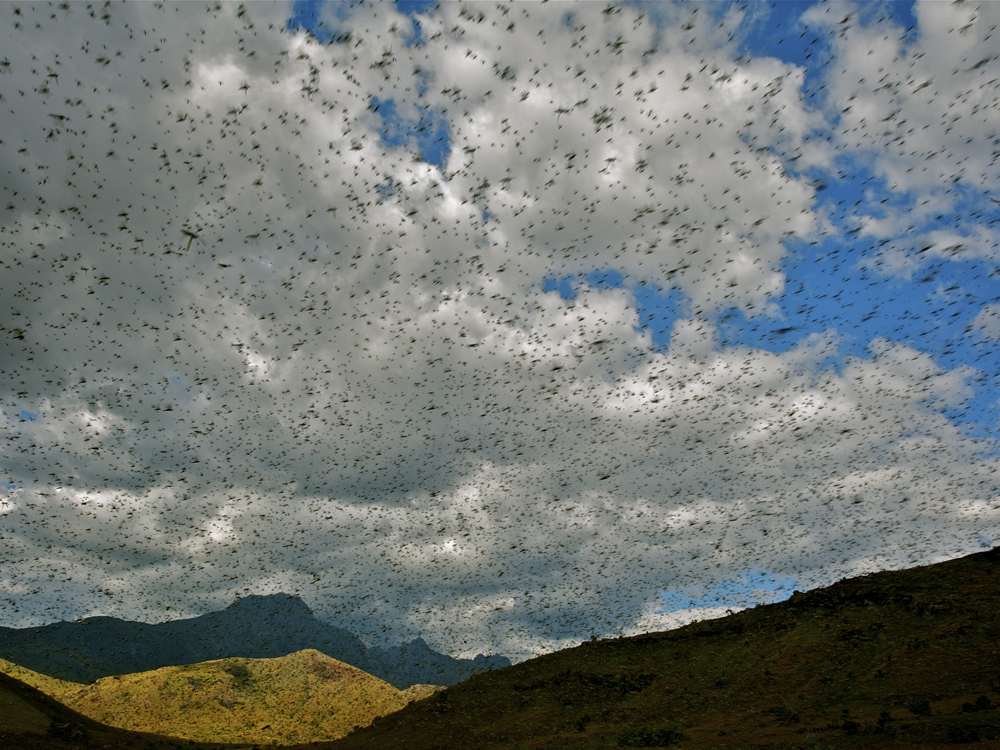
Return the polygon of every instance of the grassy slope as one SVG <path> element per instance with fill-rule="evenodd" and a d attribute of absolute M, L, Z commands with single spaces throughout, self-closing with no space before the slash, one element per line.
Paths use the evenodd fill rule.
<path fill-rule="evenodd" d="M 666 632 L 588 643 L 474 678 L 411 706 L 333 744 L 323 743 L 330 750 L 429 750 L 443 748 L 573 748 L 579 750 L 632 746 L 677 745 L 688 750 L 707 748 L 864 748 L 961 746 L 1000 749 L 1000 709 L 963 711 L 963 704 L 1000 705 L 1000 549 L 931 566 L 874 574 L 794 596 L 791 600 Z"/>
<path fill-rule="evenodd" d="M 180 728 L 210 721 L 218 717 L 161 705 L 178 682 L 163 678 L 165 670 L 106 679 L 91 685 L 60 681 L 0 659 L 0 672 L 15 680 L 0 679 L 0 748 L 48 748 L 60 750 L 95 744 L 102 747 L 165 748 L 181 745 L 190 747 Z M 314 651 L 304 651 L 281 659 L 263 660 L 232 659 L 171 669 L 207 686 L 214 678 L 242 680 L 244 689 L 252 679 L 270 679 L 272 689 L 264 723 L 277 730 L 295 728 L 287 734 L 298 735 L 296 740 L 316 738 L 318 727 L 333 720 L 343 725 L 333 736 L 340 736 L 354 727 L 346 723 L 357 718 L 367 724 L 372 710 L 379 711 L 378 693 L 389 699 L 381 702 L 382 710 L 394 710 L 445 689 L 441 686 L 417 685 L 405 691 L 385 691 L 385 684 L 323 655 Z M 361 712 L 331 711 L 322 701 L 324 691 L 331 698 L 329 679 L 340 674 L 340 705 L 364 705 Z M 133 708 L 138 702 L 153 703 L 156 716 L 182 714 L 182 724 L 159 723 Z M 232 722 L 220 732 L 207 732 L 196 748 L 218 748 L 221 733 L 233 742 Z M 66 703 L 86 703 L 91 715 L 69 709 Z M 294 693 L 304 685 L 310 686 L 310 695 L 304 700 Z M 301 710 L 281 708 L 299 697 Z M 270 662 L 257 669 L 246 668 L 249 661 Z M 202 690 L 201 702 L 209 702 L 213 694 Z M 268 736 L 284 744 L 290 741 L 275 734 Z M 227 703 L 225 694 L 216 692 L 215 699 Z M 129 726 L 148 731 L 133 732 L 122 728 Z M 159 737 L 151 732 L 153 725 L 163 732 Z M 244 737 L 246 744 L 262 741 Z M 221 747 L 236 748 L 242 745 L 230 744 Z M 104 724 L 95 720 L 103 716 Z"/>
<path fill-rule="evenodd" d="M 366 726 L 376 717 L 401 709 L 407 702 L 394 687 L 357 669 L 312 650 L 305 650 L 276 659 L 230 658 L 127 675 L 107 677 L 63 698 L 67 705 L 85 715 L 112 726 L 206 742 L 285 743 L 341 738 L 356 726 Z"/>

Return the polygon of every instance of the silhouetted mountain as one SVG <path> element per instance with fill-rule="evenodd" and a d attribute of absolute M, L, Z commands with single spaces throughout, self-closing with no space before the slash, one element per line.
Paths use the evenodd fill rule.
<path fill-rule="evenodd" d="M 407 686 L 422 683 L 449 686 L 464 681 L 473 675 L 512 665 L 507 657 L 497 655 L 487 656 L 481 654 L 472 659 L 456 659 L 439 653 L 430 648 L 421 637 L 410 642 L 387 650 L 373 649 L 368 652 L 369 663 L 366 671 L 392 684 L 400 690 Z M 382 675 L 391 675 L 392 679 Z"/>
<path fill-rule="evenodd" d="M 1000 547 L 990 551 L 924 567 L 862 576 L 719 619 L 700 622 L 675 630 L 587 643 L 473 678 L 381 718 L 340 740 L 294 746 L 316 750 L 447 750 L 472 747 L 494 750 L 547 747 L 556 750 L 598 750 L 614 747 L 665 747 L 679 744 L 687 750 L 822 748 L 826 750 L 885 750 L 901 747 L 937 750 L 956 745 L 995 750 L 1000 744 L 1000 680 L 996 646 L 1000 631 Z M 0 748 L 70 748 L 52 733 L 85 741 L 84 717 L 49 726 L 46 711 L 63 710 L 56 704 L 40 704 L 36 693 L 9 692 L 5 676 L 0 674 Z M 433 652 L 419 639 L 398 650 L 401 659 L 430 659 Z M 250 669 L 226 673 L 245 681 Z M 4 723 L 22 725 L 5 735 Z"/>
<path fill-rule="evenodd" d="M 418 683 L 453 685 L 479 673 L 511 664 L 505 656 L 478 657 L 474 660 L 452 658 L 433 651 L 420 639 L 389 650 L 367 650 L 363 642 L 349 632 L 320 621 L 299 597 L 283 594 L 245 596 L 224 610 L 196 617 L 153 624 L 126 621 L 111 617 L 97 617 L 22 629 L 0 628 L 0 656 L 18 665 L 63 680 L 87 684 L 105 676 L 149 671 L 167 666 L 184 665 L 231 657 L 274 658 L 305 649 L 314 649 L 379 678 L 401 690 Z"/>

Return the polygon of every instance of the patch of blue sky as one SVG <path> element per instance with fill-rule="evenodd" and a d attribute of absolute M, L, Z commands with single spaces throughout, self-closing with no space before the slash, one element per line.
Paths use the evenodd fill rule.
<path fill-rule="evenodd" d="M 293 3 L 291 15 L 285 27 L 293 32 L 303 29 L 323 43 L 334 43 L 351 41 L 350 29 L 343 23 L 350 15 L 352 9 L 363 3 L 341 0 L 297 0 Z M 413 18 L 413 29 L 401 39 L 406 47 L 420 46 L 422 38 L 422 30 L 416 16 L 428 14 L 438 3 L 424 0 L 398 0 L 394 4 L 399 12 Z"/>
<path fill-rule="evenodd" d="M 782 309 L 782 322 L 777 325 L 768 320 L 748 320 L 737 311 L 723 312 L 728 342 L 753 345 L 780 352 L 795 346 L 802 337 L 832 327 L 842 336 L 841 356 L 870 356 L 866 346 L 873 337 L 884 334 L 886 318 L 898 322 L 889 337 L 936 355 L 954 352 L 959 340 L 953 325 L 942 326 L 940 313 L 927 305 L 927 294 L 918 286 L 877 273 L 877 268 L 865 269 L 855 261 L 862 257 L 872 262 L 883 247 L 915 253 L 919 248 L 893 248 L 893 240 L 875 242 L 861 237 L 856 215 L 882 216 L 887 209 L 912 208 L 912 197 L 895 190 L 870 172 L 859 157 L 839 156 L 836 176 L 811 175 L 818 194 L 815 210 L 828 213 L 845 237 L 810 246 L 790 240 L 790 254 L 783 270 L 787 279 L 786 294 L 777 300 Z M 747 56 L 772 56 L 806 68 L 806 97 L 813 96 L 821 89 L 826 69 L 817 55 L 825 54 L 830 44 L 801 21 L 802 15 L 818 2 L 795 1 L 754 5 L 741 29 L 740 50 Z M 915 39 L 917 24 L 912 1 L 861 4 L 845 10 L 830 5 L 835 24 L 884 24 L 896 26 L 906 36 Z M 975 282 L 964 269 L 927 261 L 916 275 L 926 284 L 933 279 L 948 287 L 951 275 L 960 275 L 981 287 L 989 274 Z M 910 235 L 941 228 L 959 228 L 963 217 L 957 212 L 907 230 Z M 974 295 L 964 298 L 965 309 L 950 311 L 947 320 L 965 323 L 978 312 Z M 810 177 L 796 172 L 793 163 L 784 166 L 793 176 Z M 829 131 L 814 135 L 829 138 Z"/>
<path fill-rule="evenodd" d="M 775 603 L 788 599 L 795 591 L 796 578 L 774 578 L 770 572 L 760 569 L 743 572 L 732 578 L 720 581 L 702 592 L 676 591 L 665 591 L 661 593 L 664 604 L 656 613 L 664 614 L 680 611 L 713 607 L 724 607 L 734 609 L 742 609 L 761 604 Z"/>
<path fill-rule="evenodd" d="M 23 488 L 22 486 L 17 484 L 13 482 L 3 482 L 5 483 L 0 483 L 0 487 L 8 491 L 12 491 Z"/>
<path fill-rule="evenodd" d="M 379 130 L 382 142 L 390 148 L 403 147 L 413 149 L 421 155 L 422 161 L 434 165 L 443 170 L 450 149 L 451 141 L 449 124 L 442 114 L 423 106 L 416 107 L 416 117 L 407 117 L 401 114 L 394 100 L 373 97 L 370 107 L 382 119 L 382 125 Z"/>
<path fill-rule="evenodd" d="M 350 10 L 358 4 L 354 2 L 339 2 L 329 3 L 322 0 L 297 0 L 292 5 L 291 15 L 286 24 L 286 29 L 293 33 L 301 30 L 305 30 L 322 43 L 329 43 L 333 41 L 348 41 L 345 37 L 346 30 L 336 22 L 344 20 L 349 16 Z"/>
<path fill-rule="evenodd" d="M 557 278 L 550 277 L 543 280 L 542 290 L 545 294 L 553 291 L 557 291 L 563 300 L 574 301 L 577 295 L 577 293 L 572 284 L 573 276 L 566 276 Z"/>
<path fill-rule="evenodd" d="M 21 410 L 19 415 L 22 420 L 29 421 L 37 421 L 39 414 L 26 411 L 27 410 Z"/>
<path fill-rule="evenodd" d="M 650 332 L 654 348 L 663 352 L 669 345 L 675 322 L 689 314 L 686 296 L 677 288 L 662 289 L 648 284 L 629 284 L 626 277 L 616 269 L 594 270 L 577 278 L 571 275 L 544 278 L 542 288 L 543 292 L 558 291 L 563 300 L 574 301 L 577 295 L 576 286 L 581 281 L 594 288 L 603 289 L 627 287 L 632 292 L 639 319 L 637 330 Z"/>
<path fill-rule="evenodd" d="M 562 15 L 561 22 L 564 27 L 570 29 L 576 29 L 580 27 L 580 22 L 577 13 L 573 10 L 568 10 Z"/>
<path fill-rule="evenodd" d="M 416 117 L 402 116 L 394 100 L 373 97 L 369 105 L 382 119 L 381 140 L 386 146 L 411 148 L 420 154 L 422 160 L 443 170 L 451 146 L 450 127 L 442 113 L 433 111 L 429 107 L 417 106 Z M 349 29 L 344 23 L 356 3 L 346 2 L 324 2 L 320 0 L 299 0 L 293 4 L 287 27 L 291 32 L 303 28 L 323 43 L 347 41 Z M 435 8 L 437 3 L 420 0 L 400 0 L 394 4 L 398 11 L 412 18 L 414 23 L 413 31 L 403 39 L 404 46 L 419 45 L 422 33 L 416 16 L 426 14 Z M 423 96 L 427 89 L 426 76 L 422 76 L 417 91 L 418 96 Z"/>
<path fill-rule="evenodd" d="M 945 342 L 954 338 L 952 331 L 941 330 L 939 317 L 927 314 L 924 294 L 905 284 L 888 281 L 873 269 L 865 270 L 855 262 L 861 257 L 872 259 L 881 246 L 861 237 L 855 215 L 881 216 L 886 209 L 904 206 L 913 198 L 893 190 L 869 171 L 861 158 L 839 156 L 836 175 L 809 175 L 796 172 L 794 163 L 784 165 L 791 175 L 809 179 L 817 190 L 815 210 L 827 213 L 840 227 L 845 239 L 830 238 L 815 246 L 789 241 L 790 254 L 783 270 L 787 277 L 786 293 L 777 300 L 782 310 L 782 321 L 747 319 L 739 310 L 724 311 L 719 317 L 724 324 L 726 343 L 752 345 L 779 352 L 795 347 L 802 337 L 833 327 L 842 335 L 841 356 L 869 356 L 868 341 L 884 332 L 885 319 L 898 321 L 891 337 L 925 351 L 945 348 Z M 827 39 L 802 23 L 801 16 L 820 2 L 794 1 L 752 5 L 740 30 L 739 49 L 747 57 L 775 57 L 806 69 L 804 96 L 808 99 L 817 97 L 827 71 L 823 62 L 830 49 Z M 892 24 L 905 35 L 915 36 L 917 26 L 912 1 L 862 4 L 845 10 L 832 6 L 835 24 Z M 957 225 L 958 216 L 939 216 L 939 224 L 913 228 L 916 232 Z M 927 270 L 944 280 L 951 270 L 942 265 L 936 271 L 928 264 Z M 829 137 L 829 131 L 815 134 L 819 138 Z"/>
<path fill-rule="evenodd" d="M 780 311 L 779 317 L 749 316 L 737 307 L 721 310 L 712 317 L 721 347 L 743 346 L 780 353 L 791 350 L 812 334 L 834 331 L 838 338 L 837 351 L 817 365 L 820 370 L 832 367 L 839 375 L 848 358 L 872 359 L 871 340 L 885 338 L 931 356 L 939 367 L 950 370 L 967 364 L 981 373 L 968 381 L 973 394 L 958 406 L 929 402 L 952 422 L 963 426 L 968 436 L 997 440 L 1000 423 L 1000 348 L 971 326 L 985 305 L 1000 299 L 1000 272 L 994 263 L 977 258 L 943 257 L 896 237 L 887 241 L 861 236 L 856 222 L 842 227 L 842 234 L 811 243 L 793 238 L 785 242 L 788 252 L 780 269 L 786 277 L 783 294 L 773 298 Z M 818 191 L 818 204 L 831 214 L 848 212 L 881 217 L 886 208 L 910 208 L 911 197 L 892 191 L 862 168 Z M 679 289 L 632 285 L 641 327 L 650 331 L 655 347 L 666 348 L 676 319 L 686 316 L 686 299 Z M 981 196 L 969 196 L 953 213 L 933 217 L 930 223 L 907 230 L 907 238 L 945 226 L 960 233 L 972 210 L 983 202 Z M 596 271 L 582 278 L 594 286 L 621 287 L 628 284 L 618 272 Z M 574 300 L 574 277 L 545 278 L 544 291 L 558 290 L 563 299 Z M 907 274 L 894 274 L 884 265 L 895 251 L 908 254 L 914 265 Z M 1000 455 L 1000 443 L 983 455 Z M 856 206 L 862 195 L 868 196 L 863 206 Z"/>
<path fill-rule="evenodd" d="M 779 2 L 749 4 L 738 33 L 738 51 L 744 58 L 773 57 L 805 69 L 803 95 L 808 103 L 815 106 L 817 99 L 822 100 L 823 84 L 830 48 L 826 30 L 808 26 L 802 19 L 803 15 L 815 6 L 822 6 L 832 14 L 835 28 L 850 25 L 897 27 L 908 42 L 915 39 L 917 27 L 913 0 L 860 3 L 847 9 L 837 4 L 823 3 L 818 0 L 784 0 Z M 726 3 L 704 4 L 698 7 L 720 17 L 730 11 L 732 5 Z"/>
<path fill-rule="evenodd" d="M 645 285 L 640 284 L 632 287 L 640 323 L 639 328 L 650 333 L 654 347 L 660 350 L 667 350 L 675 323 L 679 319 L 685 318 L 689 314 L 687 297 L 677 288 L 671 288 L 665 291 Z"/>
<path fill-rule="evenodd" d="M 1000 347 L 984 338 L 970 326 L 985 304 L 1000 297 L 1000 278 L 981 263 L 929 257 L 909 278 L 882 274 L 877 264 L 879 242 L 866 237 L 847 242 L 836 237 L 815 245 L 792 239 L 782 270 L 786 278 L 783 294 L 772 299 L 780 308 L 780 317 L 748 316 L 738 308 L 723 309 L 711 317 L 721 347 L 745 346 L 781 354 L 794 348 L 811 334 L 834 331 L 839 342 L 836 351 L 817 365 L 820 372 L 830 366 L 840 375 L 848 358 L 872 359 L 871 341 L 880 337 L 930 355 L 938 366 L 950 370 L 967 364 L 981 373 L 968 381 L 973 395 L 957 406 L 928 403 L 955 423 L 965 425 L 968 436 L 996 439 L 1000 420 Z M 641 329 L 649 331 L 655 348 L 666 349 L 676 320 L 688 314 L 686 297 L 675 287 L 664 290 L 648 285 L 627 285 L 625 277 L 617 271 L 595 271 L 580 278 L 592 286 L 608 288 L 628 286 L 634 295 Z M 575 300 L 577 277 L 546 277 L 542 287 L 545 292 L 556 290 L 564 300 Z"/>
<path fill-rule="evenodd" d="M 724 310 L 714 317 L 721 346 L 743 345 L 779 353 L 795 347 L 810 334 L 833 330 L 838 336 L 838 352 L 820 364 L 820 370 L 831 365 L 839 375 L 848 357 L 871 359 L 874 355 L 869 346 L 874 338 L 885 338 L 931 356 L 937 365 L 948 370 L 968 364 L 982 373 L 969 382 L 974 394 L 961 405 L 939 408 L 952 421 L 968 425 L 975 436 L 996 438 L 1000 415 L 1000 352 L 994 342 L 987 341 L 970 326 L 985 303 L 1000 296 L 1000 279 L 990 276 L 979 263 L 965 263 L 941 259 L 929 260 L 909 279 L 885 275 L 865 262 L 877 257 L 875 243 L 861 239 L 850 245 L 833 239 L 815 247 L 802 242 L 790 252 L 783 267 L 786 278 L 784 293 L 774 299 L 781 311 L 780 319 L 747 316 L 739 309 Z"/>
<path fill-rule="evenodd" d="M 626 278 L 622 273 L 614 269 L 607 269 L 605 270 L 596 270 L 586 274 L 583 278 L 586 283 L 596 288 L 618 288 L 624 285 Z"/>
<path fill-rule="evenodd" d="M 440 3 L 435 0 L 396 0 L 395 5 L 397 10 L 401 13 L 410 17 L 413 22 L 413 33 L 404 39 L 406 46 L 420 46 L 422 43 L 422 29 L 416 16 L 429 14 L 429 12 L 435 9 Z"/>
<path fill-rule="evenodd" d="M 963 276 L 962 287 L 975 287 L 977 292 L 949 302 L 954 307 L 943 320 L 928 303 L 928 293 L 911 282 L 895 281 L 857 263 L 860 258 L 874 259 L 880 243 L 857 237 L 859 228 L 853 217 L 864 213 L 879 218 L 887 208 L 909 207 L 912 197 L 894 190 L 872 174 L 860 158 L 841 157 L 836 176 L 797 175 L 792 164 L 785 165 L 791 174 L 807 178 L 817 190 L 816 210 L 840 218 L 843 239 L 831 238 L 811 246 L 794 240 L 787 243 L 790 253 L 783 268 L 787 281 L 785 294 L 776 299 L 782 310 L 781 319 L 749 318 L 738 309 L 723 310 L 715 316 L 725 345 L 742 344 L 781 353 L 797 346 L 803 337 L 832 328 L 841 335 L 840 355 L 826 363 L 839 367 L 848 356 L 871 357 L 868 345 L 871 339 L 884 334 L 884 319 L 898 321 L 891 338 L 953 362 L 940 361 L 947 368 L 966 360 L 959 348 L 969 345 L 969 337 L 960 334 L 985 302 L 1000 294 L 989 274 L 971 264 L 958 268 L 942 262 L 925 262 L 917 279 L 924 284 L 935 278 L 944 289 L 953 285 L 952 277 Z M 827 41 L 800 21 L 802 14 L 818 3 L 796 1 L 751 5 L 740 31 L 739 51 L 748 56 L 772 56 L 804 67 L 807 71 L 806 89 L 819 90 L 824 72 L 819 54 L 830 47 Z M 636 292 L 644 325 L 654 326 L 653 341 L 664 346 L 685 302 L 675 289 L 637 288 Z M 911 1 L 865 4 L 849 23 L 888 23 L 913 36 L 917 25 Z M 963 217 L 957 213 L 913 229 L 918 232 L 961 225 Z M 572 279 L 546 279 L 549 289 L 558 287 L 565 299 L 572 299 Z M 720 17 L 731 10 L 732 4 L 704 4 L 696 6 L 702 13 Z M 993 360 L 989 347 L 981 347 L 975 358 Z M 991 394 L 985 393 L 975 407 L 991 401 Z M 621 287 L 622 280 L 607 282 Z"/>

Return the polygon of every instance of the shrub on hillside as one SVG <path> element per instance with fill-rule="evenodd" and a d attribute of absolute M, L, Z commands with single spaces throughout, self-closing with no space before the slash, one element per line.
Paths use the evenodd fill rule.
<path fill-rule="evenodd" d="M 686 738 L 680 730 L 672 729 L 663 729 L 653 730 L 643 727 L 637 727 L 622 733 L 618 738 L 618 747 L 640 748 L 651 747 L 661 747 L 675 744 Z"/>
<path fill-rule="evenodd" d="M 948 728 L 947 733 L 947 741 L 950 743 L 971 743 L 980 741 L 980 736 L 976 730 L 968 727 L 953 726 Z"/>
<path fill-rule="evenodd" d="M 858 722 L 848 719 L 842 723 L 841 728 L 845 735 L 855 736 L 859 734 L 861 730 L 861 726 Z"/>
<path fill-rule="evenodd" d="M 894 735 L 895 733 L 890 724 L 892 720 L 890 713 L 884 709 L 880 714 L 875 729 L 875 734 L 883 734 Z"/>
<path fill-rule="evenodd" d="M 988 697 L 982 694 L 974 703 L 970 702 L 965 702 L 961 708 L 962 712 L 970 713 L 985 710 L 989 710 L 993 707 L 992 703 Z"/>
<path fill-rule="evenodd" d="M 763 713 L 768 714 L 774 717 L 778 724 L 784 726 L 793 723 L 798 723 L 800 720 L 798 713 L 784 706 L 777 707 L 765 710 Z"/>

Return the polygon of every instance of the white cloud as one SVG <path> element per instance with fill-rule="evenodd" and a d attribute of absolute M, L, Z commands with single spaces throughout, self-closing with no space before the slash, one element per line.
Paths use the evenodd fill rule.
<path fill-rule="evenodd" d="M 967 550 L 974 531 L 996 536 L 994 512 L 971 503 L 994 487 L 997 460 L 979 455 L 993 444 L 963 434 L 936 409 L 967 399 L 971 368 L 945 370 L 923 353 L 884 339 L 873 342 L 874 359 L 847 358 L 839 372 L 822 364 L 839 349 L 835 333 L 815 334 L 784 354 L 720 344 L 711 315 L 732 306 L 749 316 L 781 316 L 786 237 L 817 238 L 831 223 L 814 211 L 814 188 L 783 169 L 783 158 L 823 167 L 835 157 L 806 137 L 825 117 L 801 101 L 802 69 L 771 58 L 737 62 L 726 30 L 659 28 L 629 7 L 605 17 L 597 7 L 574 6 L 572 25 L 542 6 L 443 8 L 420 19 L 424 44 L 405 46 L 411 22 L 386 4 L 351 9 L 351 43 L 324 45 L 282 30 L 288 6 L 212 6 L 135 4 L 101 10 L 22 8 L 21 29 L 5 28 L 10 69 L 5 92 L 0 163 L 8 175 L 1 218 L 4 382 L 5 480 L 25 486 L 5 520 L 6 566 L 16 566 L 21 609 L 11 624 L 99 611 L 149 621 L 225 607 L 236 593 L 298 592 L 317 612 L 375 642 L 424 635 L 432 646 L 466 655 L 498 650 L 516 657 L 601 634 L 677 621 L 654 613 L 662 590 L 758 566 L 820 584 L 873 565 L 901 566 Z M 452 139 L 443 170 L 381 142 L 374 96 L 416 121 L 419 105 L 445 113 Z M 643 281 L 684 292 L 686 306 L 662 352 L 640 326 L 635 293 Z M 543 279 L 596 271 L 623 273 L 624 289 L 577 282 L 574 301 L 541 291 Z M 900 153 L 876 163 L 903 188 L 937 194 L 933 180 L 907 173 L 912 157 Z M 855 62 L 859 75 L 910 70 L 880 55 Z M 836 52 L 847 60 L 879 39 L 850 32 Z M 840 147 L 863 153 L 874 141 L 839 131 Z M 882 91 L 859 92 L 873 117 L 887 108 Z M 919 113 L 931 130 L 920 139 L 960 137 Z M 947 169 L 970 171 L 957 143 Z M 907 108 L 926 104 L 925 90 L 908 94 Z M 26 408 L 39 418 L 22 424 L 8 416 Z M 846 79 L 834 82 L 833 98 L 851 95 Z M 922 76 L 932 61 L 911 57 Z"/>
<path fill-rule="evenodd" d="M 972 322 L 973 327 L 979 330 L 982 336 L 990 340 L 1000 340 L 1000 303 L 992 303 L 983 307 Z"/>
<path fill-rule="evenodd" d="M 1000 54 L 1000 40 L 992 33 L 1000 19 L 1000 10 L 995 4 L 915 3 L 919 34 L 910 36 L 885 13 L 876 22 L 861 23 L 861 5 L 814 5 L 801 19 L 811 29 L 829 33 L 834 57 L 828 66 L 826 114 L 838 123 L 834 131 L 836 148 L 883 179 L 892 196 L 909 198 L 901 205 L 881 207 L 883 217 L 858 216 L 863 236 L 897 238 L 908 233 L 916 238 L 906 245 L 911 251 L 928 245 L 934 256 L 996 259 L 999 236 L 995 228 L 974 221 L 968 234 L 947 230 L 921 232 L 933 216 L 954 211 L 960 194 L 972 193 L 981 208 L 990 207 L 986 195 L 1000 191 L 995 159 L 984 158 L 997 137 L 993 113 L 998 105 L 994 62 Z M 889 262 L 882 270 L 910 278 L 910 264 Z"/>

